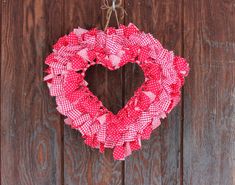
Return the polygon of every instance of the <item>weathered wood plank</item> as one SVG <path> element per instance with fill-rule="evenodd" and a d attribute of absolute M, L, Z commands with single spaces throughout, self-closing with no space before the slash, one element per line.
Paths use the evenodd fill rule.
<path fill-rule="evenodd" d="M 106 184 L 115 185 L 122 184 L 123 177 L 122 176 L 123 163 L 119 161 L 114 161 L 113 159 L 111 150 L 106 151 L 104 155 L 99 153 L 100 152 L 85 145 L 79 133 L 66 126 L 65 127 L 64 131 L 65 135 L 64 139 L 65 145 L 65 153 L 64 168 L 65 183 L 70 185 L 75 184 L 94 184 L 101 185 Z M 122 79 L 121 71 L 116 71 L 111 73 L 97 65 L 87 72 L 86 79 L 92 92 L 98 96 L 107 107 L 114 112 L 117 112 L 122 105 Z M 65 6 L 65 29 L 67 33 L 75 27 L 79 26 L 88 29 L 94 27 L 101 28 L 104 24 L 104 17 L 106 16 L 105 12 L 102 12 L 100 8 L 102 2 L 90 0 L 86 1 L 74 0 L 67 0 Z"/>
<path fill-rule="evenodd" d="M 186 81 L 185 91 L 184 95 L 185 99 L 184 104 L 184 185 L 209 185 L 213 184 L 218 185 L 230 185 L 235 184 L 235 162 L 234 158 L 235 152 L 235 88 L 235 20 L 234 1 L 223 1 L 217 0 L 213 1 L 205 0 L 201 0 L 195 1 L 185 0 L 184 19 L 185 24 L 184 28 L 185 50 L 185 55 L 190 63 L 191 69 L 189 77 Z"/>
<path fill-rule="evenodd" d="M 163 121 L 161 126 L 154 131 L 149 141 L 144 141 L 142 144 L 142 150 L 136 152 L 125 161 L 125 184 L 128 185 L 134 184 L 138 185 L 170 184 L 180 184 L 180 155 L 181 145 L 180 147 L 181 139 L 181 107 L 179 104 L 173 112 L 169 115 L 167 119 Z M 167 49 L 176 51 L 178 55 L 182 53 L 182 34 L 181 36 L 182 29 L 181 12 L 182 6 L 181 2 L 174 0 L 161 1 L 153 0 L 152 1 L 148 0 L 146 1 L 139 0 L 135 1 L 126 1 L 125 8 L 127 11 L 126 24 L 133 22 L 143 31 L 152 33 L 156 38 L 160 40 Z M 125 90 L 126 100 L 132 95 L 136 84 L 139 84 L 142 80 L 139 70 L 136 70 L 134 66 L 130 68 L 126 68 L 125 78 L 126 86 Z M 131 81 L 131 85 L 128 83 Z"/>
<path fill-rule="evenodd" d="M 1 74 L 1 178 L 1 184 L 8 185 L 61 184 L 61 134 L 60 117 L 55 110 L 55 106 L 43 81 L 43 65 L 46 55 L 51 51 L 48 46 L 51 45 L 60 34 L 61 28 L 61 1 L 55 0 L 48 1 L 44 0 L 38 1 L 31 0 L 17 1 L 10 0 L 8 1 L 2 1 L 2 38 L 1 47 L 2 51 Z"/>

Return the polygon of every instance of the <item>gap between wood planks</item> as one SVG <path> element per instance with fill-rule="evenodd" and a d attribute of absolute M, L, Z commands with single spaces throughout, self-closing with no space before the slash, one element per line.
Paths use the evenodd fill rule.
<path fill-rule="evenodd" d="M 184 177 L 184 171 L 183 167 L 184 161 L 183 163 L 184 158 L 183 154 L 184 150 L 183 142 L 184 136 L 184 86 L 182 87 L 181 102 L 181 118 L 180 135 L 180 155 L 179 159 L 180 167 L 180 185 L 183 185 Z M 182 0 L 181 5 L 181 54 L 183 58 L 184 56 L 184 0 Z"/>
<path fill-rule="evenodd" d="M 64 171 L 64 147 L 65 149 L 64 144 L 64 120 L 62 115 L 60 115 L 61 132 L 61 184 L 63 185 L 65 184 Z M 63 16 L 62 17 L 61 23 L 62 22 L 61 34 L 64 34 L 66 30 L 65 29 L 65 1 L 67 0 L 62 0 L 61 11 Z"/>

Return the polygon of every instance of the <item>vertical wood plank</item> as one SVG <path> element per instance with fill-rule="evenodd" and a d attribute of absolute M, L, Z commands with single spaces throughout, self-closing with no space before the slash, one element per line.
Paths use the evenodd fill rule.
<path fill-rule="evenodd" d="M 180 155 L 181 145 L 180 147 L 181 139 L 181 105 L 178 105 L 168 116 L 166 120 L 162 121 L 162 125 L 153 132 L 149 141 L 142 142 L 142 150 L 133 153 L 133 155 L 128 158 L 125 163 L 125 185 L 129 185 L 133 184 L 137 185 L 172 184 L 180 184 Z M 133 22 L 143 31 L 152 33 L 157 39 L 161 41 L 164 47 L 170 50 L 174 50 L 177 55 L 182 54 L 182 20 L 181 22 L 182 17 L 181 13 L 182 5 L 181 1 L 171 0 L 162 1 L 152 0 L 139 0 L 135 1 L 126 1 L 125 8 L 127 11 L 126 24 Z M 143 79 L 139 70 L 135 66 L 130 68 L 126 67 L 125 78 L 126 83 L 125 88 L 126 101 L 132 95 L 136 85 L 140 83 Z"/>
<path fill-rule="evenodd" d="M 195 1 L 185 0 L 184 16 L 185 22 L 185 55 L 190 63 L 191 69 L 190 75 L 186 82 L 184 97 L 185 97 L 184 110 L 184 185 L 197 185 L 201 184 L 208 185 L 214 184 L 221 185 L 230 185 L 235 184 L 235 162 L 234 158 L 235 152 L 235 86 L 235 16 L 235 10 L 234 1 L 223 1 L 217 0 L 213 1 L 207 0 L 203 0 Z"/>
<path fill-rule="evenodd" d="M 119 161 L 114 161 L 113 159 L 111 150 L 106 151 L 105 154 L 100 154 L 98 150 L 94 149 L 90 149 L 90 147 L 85 145 L 80 133 L 66 126 L 65 127 L 64 132 L 65 136 L 64 138 L 65 146 L 64 150 L 65 154 L 64 168 L 65 184 L 87 184 L 91 185 L 93 184 L 102 185 L 106 184 L 113 185 L 117 185 L 122 184 L 123 179 L 122 175 L 123 163 Z M 115 112 L 122 106 L 122 75 L 121 71 L 116 71 L 113 73 L 108 73 L 108 71 L 98 66 L 93 68 L 86 73 L 86 80 L 88 81 L 89 87 L 109 109 Z M 85 1 L 77 0 L 68 0 L 65 4 L 65 29 L 67 33 L 77 26 L 89 29 L 95 27 L 101 28 L 104 23 L 105 12 L 102 13 L 100 7 L 102 2 L 101 0 L 97 1 L 89 0 Z"/>
<path fill-rule="evenodd" d="M 43 80 L 43 65 L 45 57 L 50 51 L 49 47 L 60 34 L 61 28 L 61 0 L 50 0 L 52 1 L 42 0 L 38 1 L 34 0 L 19 0 L 17 1 L 9 0 L 7 1 L 2 1 L 2 20 L 1 63 L 1 178 L 1 184 L 8 185 L 61 184 L 61 134 L 60 117 L 57 112 Z"/>

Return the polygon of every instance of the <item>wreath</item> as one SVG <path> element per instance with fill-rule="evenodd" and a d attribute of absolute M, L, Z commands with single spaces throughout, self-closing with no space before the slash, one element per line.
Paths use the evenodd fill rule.
<path fill-rule="evenodd" d="M 165 117 L 177 104 L 180 100 L 181 88 L 184 83 L 184 77 L 188 76 L 189 66 L 185 59 L 175 56 L 173 52 L 163 48 L 159 41 L 150 34 L 142 32 L 132 23 L 127 26 L 121 25 L 117 29 L 110 27 L 104 31 L 96 29 L 87 30 L 80 28 L 76 29 L 72 32 L 60 38 L 53 47 L 53 51 L 46 59 L 45 63 L 49 66 L 46 70 L 47 75 L 44 78 L 49 88 L 51 96 L 55 96 L 58 111 L 66 117 L 65 123 L 81 133 L 85 143 L 93 148 L 97 148 L 103 153 L 106 148 L 112 148 L 114 159 L 123 160 L 135 150 L 141 149 L 141 140 L 149 139 L 152 131 L 160 125 L 160 119 Z M 111 70 L 116 70 L 130 62 L 138 64 L 144 72 L 145 80 L 141 87 L 136 90 L 134 94 L 123 108 L 115 115 L 106 108 L 102 103 L 87 87 L 88 83 L 84 79 L 86 70 L 93 65 L 100 64 Z"/>

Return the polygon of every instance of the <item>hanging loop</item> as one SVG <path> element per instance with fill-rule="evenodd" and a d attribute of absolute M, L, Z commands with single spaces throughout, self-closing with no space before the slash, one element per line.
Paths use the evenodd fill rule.
<path fill-rule="evenodd" d="M 119 27 L 120 23 L 119 25 L 118 13 L 117 15 L 117 9 L 119 9 L 121 13 L 121 19 L 123 19 L 125 15 L 126 14 L 127 14 L 125 10 L 122 6 L 122 0 L 119 0 L 119 3 L 116 4 L 116 0 L 114 0 L 112 1 L 112 5 L 110 7 L 108 0 L 103 0 L 103 6 L 102 4 L 101 9 L 105 10 L 107 11 L 106 18 L 106 22 L 104 30 L 106 30 L 109 24 L 112 13 L 113 12 L 114 12 L 118 27 Z"/>

